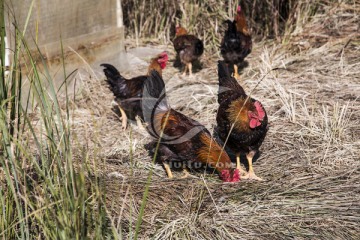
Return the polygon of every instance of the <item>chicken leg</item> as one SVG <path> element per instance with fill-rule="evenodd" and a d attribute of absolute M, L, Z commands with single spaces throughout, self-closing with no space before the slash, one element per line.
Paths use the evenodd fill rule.
<path fill-rule="evenodd" d="M 239 173 L 241 177 L 242 178 L 241 174 L 242 175 L 244 173 L 246 173 L 246 170 L 243 169 L 240 164 L 240 153 L 237 153 L 236 156 L 236 167 L 239 171 Z"/>
<path fill-rule="evenodd" d="M 252 162 L 253 157 L 254 157 L 256 152 L 254 151 L 250 151 L 250 152 L 246 154 L 246 157 L 248 161 L 249 166 L 249 170 L 247 174 L 243 177 L 241 178 L 245 179 L 254 180 L 263 181 L 263 179 L 257 176 L 256 175 L 253 169 Z"/>
<path fill-rule="evenodd" d="M 171 170 L 169 164 L 164 162 L 163 164 L 169 179 L 172 179 L 173 177 L 172 171 Z"/>
<path fill-rule="evenodd" d="M 186 62 L 185 65 L 184 70 L 182 76 L 186 76 L 186 72 L 188 68 L 188 64 Z"/>
<path fill-rule="evenodd" d="M 238 73 L 238 67 L 235 63 L 234 65 L 234 77 L 236 80 L 240 80 L 240 75 Z"/>
<path fill-rule="evenodd" d="M 111 103 L 112 107 L 116 108 L 116 106 L 119 110 L 121 114 L 122 125 L 122 129 L 125 130 L 126 130 L 127 126 L 127 117 L 125 111 L 121 108 L 120 103 L 119 103 L 115 100 L 114 99 Z"/>
<path fill-rule="evenodd" d="M 118 104 L 119 111 L 120 109 L 122 124 L 122 129 L 125 130 L 126 130 L 127 126 L 127 117 L 125 112 Z"/>
<path fill-rule="evenodd" d="M 189 75 L 191 78 L 192 76 L 192 63 L 190 63 L 192 62 L 188 63 Z"/>

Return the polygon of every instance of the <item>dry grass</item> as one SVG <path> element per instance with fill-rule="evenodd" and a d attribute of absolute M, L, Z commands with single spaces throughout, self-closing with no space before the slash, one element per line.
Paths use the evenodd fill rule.
<path fill-rule="evenodd" d="M 167 180 L 165 172 L 159 164 L 153 165 L 143 146 L 151 140 L 147 133 L 132 123 L 127 131 L 122 131 L 119 119 L 111 110 L 110 103 L 113 97 L 105 85 L 101 74 L 86 73 L 75 77 L 82 82 L 82 89 L 75 97 L 72 108 L 72 121 L 74 132 L 74 156 L 81 160 L 85 151 L 93 163 L 94 170 L 99 173 L 106 192 L 108 211 L 111 220 L 123 238 L 132 238 L 149 170 L 154 170 L 140 236 L 144 239 L 308 239 L 360 239 L 360 134 L 359 130 L 360 108 L 359 94 L 360 90 L 360 39 L 358 34 L 359 4 L 341 2 L 338 7 L 324 6 L 324 13 L 313 16 L 311 20 L 298 26 L 284 44 L 268 41 L 255 42 L 253 51 L 248 58 L 249 66 L 243 70 L 241 83 L 248 92 L 252 90 L 260 78 L 272 68 L 279 67 L 284 68 L 269 73 L 254 92 L 254 97 L 262 102 L 269 116 L 270 128 L 261 150 L 262 154 L 254 166 L 258 175 L 264 178 L 265 182 L 252 182 L 242 181 L 237 184 L 222 184 L 215 175 L 192 172 L 194 177 L 184 180 Z M 179 70 L 169 66 L 163 73 L 172 107 L 200 121 L 210 129 L 214 128 L 217 105 L 216 99 L 217 87 L 216 58 L 209 58 L 205 55 L 202 59 L 204 68 L 191 79 L 180 77 Z M 174 59 L 174 53 L 171 46 L 158 46 L 159 50 L 166 48 L 170 53 L 170 59 Z M 130 76 L 138 75 L 139 71 L 131 71 L 124 74 Z"/>
<path fill-rule="evenodd" d="M 180 24 L 188 30 L 203 40 L 206 49 L 213 54 L 218 54 L 218 49 L 225 27 L 224 20 L 229 19 L 233 19 L 236 7 L 239 1 L 248 18 L 248 23 L 253 34 L 259 38 L 263 37 L 280 39 L 282 35 L 287 34 L 293 30 L 289 27 L 295 25 L 293 21 L 303 19 L 303 16 L 295 17 L 309 5 L 309 2 L 305 0 L 297 1 L 273 0 L 274 1 L 230 0 L 225 1 L 205 0 L 190 0 L 186 1 L 164 0 L 152 0 L 148 1 L 136 0 L 123 0 L 122 5 L 127 35 L 134 40 L 138 45 L 145 39 L 156 39 L 164 44 L 170 43 L 175 34 L 175 26 Z M 314 9 L 305 10 L 315 12 L 321 1 L 317 1 L 311 4 Z"/>

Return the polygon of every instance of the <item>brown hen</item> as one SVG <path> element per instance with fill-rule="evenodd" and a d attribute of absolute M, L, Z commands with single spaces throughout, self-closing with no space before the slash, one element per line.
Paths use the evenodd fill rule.
<path fill-rule="evenodd" d="M 189 74 L 191 77 L 192 73 L 192 62 L 196 60 L 203 54 L 204 48 L 203 43 L 200 39 L 193 35 L 188 35 L 187 30 L 182 27 L 176 27 L 176 37 L 173 42 L 174 47 L 180 59 L 181 63 L 185 65 L 183 75 L 186 75 L 186 71 L 189 70 Z"/>

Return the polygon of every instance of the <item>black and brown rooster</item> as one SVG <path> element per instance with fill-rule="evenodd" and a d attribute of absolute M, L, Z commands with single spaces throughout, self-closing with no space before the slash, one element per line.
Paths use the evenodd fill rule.
<path fill-rule="evenodd" d="M 245 152 L 249 167 L 249 172 L 244 176 L 240 177 L 244 179 L 248 179 L 263 180 L 255 175 L 252 164 L 253 158 L 258 151 L 266 135 L 268 128 L 267 124 L 268 120 L 266 112 L 264 108 L 260 102 L 248 96 L 243 89 L 238 83 L 235 78 L 232 77 L 228 67 L 223 61 L 219 61 L 218 66 L 219 87 L 218 98 L 219 107 L 217 114 L 217 126 L 216 130 L 220 138 L 236 155 L 237 167 L 241 173 L 244 173 L 240 165 L 240 154 Z"/>

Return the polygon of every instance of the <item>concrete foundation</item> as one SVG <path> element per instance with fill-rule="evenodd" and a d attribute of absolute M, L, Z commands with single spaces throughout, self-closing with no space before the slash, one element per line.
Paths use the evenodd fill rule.
<path fill-rule="evenodd" d="M 15 44 L 16 28 L 21 33 L 25 32 L 24 38 L 26 43 L 31 51 L 33 57 L 38 64 L 37 68 L 41 72 L 45 71 L 44 66 L 40 58 L 39 49 L 46 62 L 46 69 L 56 86 L 62 86 L 65 78 L 63 68 L 65 63 L 65 74 L 67 75 L 76 70 L 80 72 L 95 66 L 104 59 L 109 59 L 117 55 L 123 55 L 124 47 L 124 32 L 123 19 L 121 5 L 121 0 L 20 0 L 5 0 L 5 10 L 7 14 L 6 24 L 7 46 L 10 49 L 9 60 L 11 66 L 12 52 L 16 48 Z M 30 71 L 26 54 L 21 58 L 22 66 L 23 78 L 26 78 L 28 71 Z M 75 90 L 74 77 L 67 80 L 70 89 Z M 23 88 L 28 88 L 28 84 L 27 79 L 23 79 Z M 76 89 L 81 86 L 81 82 L 77 81 Z M 26 99 L 26 93 L 23 98 Z"/>
<path fill-rule="evenodd" d="M 23 0 L 21 1 L 7 0 L 6 5 L 9 13 L 7 28 L 7 36 L 9 37 L 10 47 L 14 49 L 13 43 L 15 24 L 22 33 L 26 25 L 25 39 L 30 48 L 36 50 L 38 45 L 43 55 L 50 59 L 56 58 L 61 52 L 61 41 L 66 52 L 70 51 L 70 49 L 82 51 L 101 47 L 104 42 L 114 41 L 118 42 L 118 51 L 123 50 L 123 43 L 124 35 L 121 5 L 121 0 L 103 0 L 99 1 L 95 0 Z M 26 26 L 27 19 L 29 20 Z"/>

